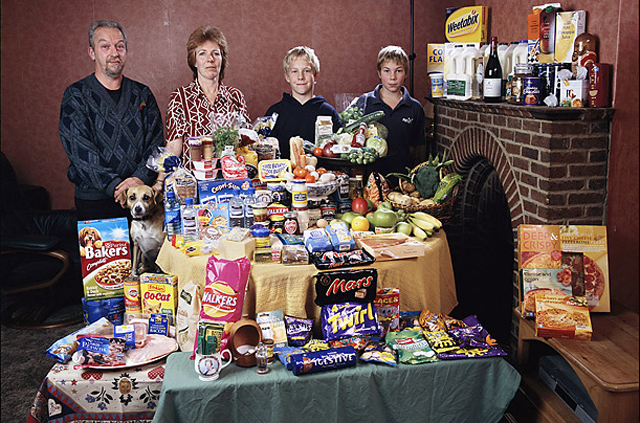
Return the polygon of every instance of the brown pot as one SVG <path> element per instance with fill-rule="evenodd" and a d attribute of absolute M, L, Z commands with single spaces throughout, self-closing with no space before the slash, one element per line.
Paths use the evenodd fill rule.
<path fill-rule="evenodd" d="M 244 367 L 250 367 L 256 365 L 255 351 L 262 340 L 262 332 L 260 326 L 253 319 L 243 318 L 232 325 L 230 333 L 230 341 L 231 349 L 236 365 Z M 254 352 L 247 353 L 251 348 Z"/>

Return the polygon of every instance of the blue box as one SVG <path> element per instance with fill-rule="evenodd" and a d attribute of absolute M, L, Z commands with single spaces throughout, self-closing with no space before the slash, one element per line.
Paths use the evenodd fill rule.
<path fill-rule="evenodd" d="M 206 204 L 214 202 L 226 202 L 233 197 L 233 190 L 237 189 L 241 191 L 241 194 L 245 194 L 251 187 L 251 180 L 247 178 L 248 179 L 228 180 L 202 181 L 198 181 L 198 187 L 200 202 L 200 204 Z"/>

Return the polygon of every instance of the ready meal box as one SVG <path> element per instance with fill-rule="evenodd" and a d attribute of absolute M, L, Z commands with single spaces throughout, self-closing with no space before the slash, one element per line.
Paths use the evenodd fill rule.
<path fill-rule="evenodd" d="M 388 234 L 379 234 L 366 236 L 358 239 L 359 248 L 362 248 L 375 257 L 376 261 L 380 261 L 413 258 L 425 255 L 425 244 L 417 240 L 402 233 L 390 233 Z"/>
<path fill-rule="evenodd" d="M 527 317 L 533 317 L 535 313 L 535 297 L 539 294 L 563 294 L 579 301 L 583 296 L 591 312 L 610 312 L 610 286 L 608 264 L 606 226 L 583 225 L 519 225 L 518 230 L 518 260 L 520 285 L 520 312 Z"/>
<path fill-rule="evenodd" d="M 536 336 L 545 337 L 552 337 L 570 339 L 590 340 L 592 335 L 592 327 L 590 316 L 589 309 L 585 302 L 577 301 L 563 295 L 553 294 L 541 294 L 536 297 Z"/>
<path fill-rule="evenodd" d="M 128 221 L 125 217 L 101 220 L 79 221 L 77 225 L 85 301 L 124 297 L 124 281 L 131 273 L 131 258 Z"/>

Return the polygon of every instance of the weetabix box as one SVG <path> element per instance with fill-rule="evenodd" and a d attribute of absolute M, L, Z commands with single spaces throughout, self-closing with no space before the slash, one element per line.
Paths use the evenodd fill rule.
<path fill-rule="evenodd" d="M 124 279 L 131 274 L 131 258 L 128 221 L 125 217 L 100 220 L 80 221 L 77 225 L 85 301 L 122 297 L 124 296 Z"/>
<path fill-rule="evenodd" d="M 141 301 L 142 313 L 149 313 L 147 314 L 158 313 L 165 314 L 175 319 L 176 315 L 177 301 L 177 282 L 178 280 L 176 275 L 148 273 L 143 273 L 140 277 Z"/>
<path fill-rule="evenodd" d="M 446 41 L 453 43 L 480 43 L 488 41 L 488 16 L 489 8 L 485 6 L 468 6 L 470 7 L 448 8 L 446 10 L 445 35 Z"/>

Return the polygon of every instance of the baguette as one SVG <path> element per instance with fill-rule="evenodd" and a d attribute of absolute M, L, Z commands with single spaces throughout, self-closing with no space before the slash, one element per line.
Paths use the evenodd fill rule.
<path fill-rule="evenodd" d="M 299 156 L 304 155 L 303 144 L 303 140 L 300 136 L 290 137 L 289 143 L 290 145 L 290 160 L 292 165 L 292 169 L 296 167 L 301 166 L 301 160 Z"/>

